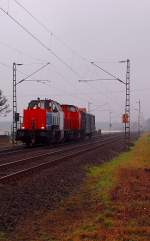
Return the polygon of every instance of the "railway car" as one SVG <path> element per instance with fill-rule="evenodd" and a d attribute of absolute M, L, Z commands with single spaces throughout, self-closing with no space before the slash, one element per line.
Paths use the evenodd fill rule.
<path fill-rule="evenodd" d="M 85 136 L 92 137 L 95 133 L 95 129 L 96 131 L 95 124 L 95 116 L 91 114 L 86 112 L 86 109 L 81 109 L 80 107 L 81 119 L 81 137 L 87 137 Z"/>
<path fill-rule="evenodd" d="M 23 123 L 20 129 L 17 130 L 16 136 L 16 140 L 19 140 L 28 145 L 33 144 L 43 143 L 48 144 L 55 142 L 60 142 L 64 137 L 64 114 L 60 105 L 60 104 L 55 101 L 46 99 L 44 100 L 36 99 L 38 100 L 33 100 L 29 103 L 28 108 L 24 110 L 23 119 Z"/>
<path fill-rule="evenodd" d="M 88 113 L 86 113 L 86 125 L 85 132 L 87 136 L 92 137 L 92 136 L 95 132 L 95 116 Z"/>
<path fill-rule="evenodd" d="M 28 108 L 24 110 L 23 117 L 23 122 L 21 126 L 17 131 L 16 136 L 16 140 L 22 141 L 28 145 L 39 144 L 47 144 L 65 141 L 76 140 L 80 138 L 85 138 L 86 136 L 90 137 L 94 134 L 95 130 L 95 116 L 90 114 L 86 112 L 86 109 L 80 108 L 73 105 L 63 104 L 62 105 L 57 102 L 53 100 L 49 99 L 42 100 L 38 98 L 37 100 L 33 100 L 29 103 Z"/>
<path fill-rule="evenodd" d="M 62 109 L 64 112 L 64 135 L 66 140 L 84 138 L 87 136 L 90 137 L 95 133 L 95 116 L 91 114 L 87 113 L 85 108 L 79 108 L 73 105 L 69 105 L 65 104 L 66 105 L 61 105 Z"/>
<path fill-rule="evenodd" d="M 65 140 L 67 140 L 76 139 L 80 137 L 81 125 L 81 115 L 79 110 L 76 106 L 72 105 L 63 104 L 62 106 L 61 104 L 62 109 L 64 113 L 64 132 Z"/>

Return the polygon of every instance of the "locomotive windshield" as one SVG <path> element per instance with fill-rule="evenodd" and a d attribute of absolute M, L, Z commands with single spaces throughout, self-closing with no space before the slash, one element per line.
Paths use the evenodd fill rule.
<path fill-rule="evenodd" d="M 30 102 L 28 106 L 29 109 L 33 109 L 40 108 L 44 109 L 45 107 L 45 101 L 41 100 L 34 100 Z"/>
<path fill-rule="evenodd" d="M 39 108 L 42 109 L 46 109 L 53 112 L 59 112 L 57 111 L 61 110 L 60 105 L 55 102 L 51 100 L 44 100 L 36 99 L 38 100 L 33 100 L 29 103 L 28 108 L 31 109 L 35 109 Z"/>
<path fill-rule="evenodd" d="M 68 105 L 68 111 L 73 112 L 77 112 L 77 108 L 74 106 Z"/>

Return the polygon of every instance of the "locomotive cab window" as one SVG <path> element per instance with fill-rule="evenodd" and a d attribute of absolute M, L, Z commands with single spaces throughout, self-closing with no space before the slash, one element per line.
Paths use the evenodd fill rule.
<path fill-rule="evenodd" d="M 52 103 L 52 108 L 53 112 L 58 112 L 58 111 L 57 107 L 55 103 Z"/>
<path fill-rule="evenodd" d="M 38 108 L 38 102 L 36 101 L 31 101 L 28 106 L 29 109 L 33 109 Z"/>
<path fill-rule="evenodd" d="M 45 109 L 45 101 L 41 101 L 38 103 L 38 107 L 42 109 Z"/>
<path fill-rule="evenodd" d="M 47 101 L 43 100 L 34 100 L 30 102 L 28 106 L 29 109 L 35 109 L 39 108 L 43 109 L 47 108 Z"/>
<path fill-rule="evenodd" d="M 45 103 L 45 109 L 48 109 L 46 110 L 52 111 L 52 102 L 48 100 L 46 100 Z"/>
<path fill-rule="evenodd" d="M 68 111 L 72 112 L 76 112 L 76 107 L 72 106 L 68 106 Z"/>

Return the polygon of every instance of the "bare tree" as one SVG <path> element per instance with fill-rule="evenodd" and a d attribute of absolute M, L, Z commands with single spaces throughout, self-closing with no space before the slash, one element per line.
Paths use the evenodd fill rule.
<path fill-rule="evenodd" d="M 4 116 L 8 114 L 11 110 L 10 111 L 10 107 L 8 103 L 8 99 L 4 96 L 1 90 L 0 91 L 0 115 L 4 115 Z"/>

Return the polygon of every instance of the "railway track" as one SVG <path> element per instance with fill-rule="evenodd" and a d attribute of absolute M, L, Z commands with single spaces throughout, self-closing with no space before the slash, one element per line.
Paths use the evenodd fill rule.
<path fill-rule="evenodd" d="M 0 156 L 4 155 L 8 155 L 14 152 L 14 153 L 23 149 L 25 147 L 21 145 L 21 146 L 8 147 L 2 148 L 0 150 Z"/>
<path fill-rule="evenodd" d="M 9 151 L 7 156 L 7 152 L 0 154 L 0 165 L 11 162 L 14 162 L 18 160 L 27 158 L 32 156 L 32 157 L 49 152 L 53 153 L 53 152 L 61 150 L 63 147 L 65 152 L 65 148 L 69 148 L 77 146 L 80 144 L 85 144 L 92 143 L 92 142 L 97 140 L 102 141 L 108 139 L 113 136 L 113 137 L 117 135 L 105 135 L 103 136 L 96 136 L 90 140 L 86 140 L 77 142 L 65 143 L 57 145 L 53 145 L 48 147 L 44 146 L 40 147 L 42 146 L 31 148 L 24 148 L 12 151 L 11 152 Z"/>
<path fill-rule="evenodd" d="M 33 148 L 33 149 L 37 147 L 45 147 L 41 145 L 39 145 L 34 147 L 28 148 L 30 147 L 26 147 L 26 145 L 22 144 L 21 144 L 17 146 L 9 147 L 8 146 L 6 147 L 0 148 L 0 156 L 9 155 L 9 154 L 12 155 L 14 153 L 20 152 L 27 149 L 27 150 L 31 149 L 30 150 Z M 93 136 L 92 140 L 94 138 L 104 138 L 108 137 L 112 135 L 116 135 L 114 134 L 100 134 L 102 135 L 97 135 Z M 64 142 L 63 144 L 59 144 L 59 145 L 57 143 L 57 147 L 64 144 Z M 55 144 L 54 144 L 49 147 L 52 147 L 56 146 Z M 74 141 L 70 142 L 73 143 L 73 142 Z"/>
<path fill-rule="evenodd" d="M 39 152 L 39 150 L 44 152 L 48 150 L 58 149 L 62 147 L 74 145 L 76 145 L 76 142 L 72 142 L 74 141 L 67 143 L 55 144 L 48 146 L 35 146 L 30 148 L 26 148 L 28 147 L 22 145 L 22 146 L 15 147 L 6 149 L 0 150 L 0 165 L 1 163 L 1 159 L 5 158 L 6 156 L 6 159 L 10 158 L 11 155 L 11 158 L 17 158 L 17 155 L 25 155 L 35 154 Z M 103 140 L 112 136 L 112 133 L 111 135 L 107 134 L 108 135 L 95 136 L 91 139 L 90 142 L 95 140 L 98 139 Z M 85 143 L 89 142 L 89 140 L 87 139 L 83 141 L 80 140 L 78 143 Z"/>
<path fill-rule="evenodd" d="M 4 156 L 12 155 L 11 156 L 14 154 L 18 154 L 22 152 L 25 152 L 34 150 L 38 148 L 39 150 L 39 148 L 44 150 L 50 148 L 48 149 L 53 148 L 54 148 L 66 145 L 69 145 L 69 143 L 65 144 L 67 143 L 62 143 L 64 144 L 59 144 L 55 145 L 55 144 L 48 146 L 48 147 L 40 145 L 31 147 L 30 148 L 25 146 L 25 145 L 10 147 L 12 148 L 6 148 L 0 149 L 0 158 Z M 70 143 L 73 144 L 73 142 Z"/>
<path fill-rule="evenodd" d="M 5 162 L 0 164 L 0 183 L 3 184 L 10 182 L 19 178 L 38 171 L 39 170 L 52 167 L 57 165 L 67 160 L 79 155 L 83 154 L 87 152 L 92 151 L 98 148 L 102 149 L 108 145 L 117 142 L 119 138 L 119 142 L 124 137 L 122 135 L 117 135 L 109 137 L 100 140 L 100 139 L 91 142 L 79 144 L 78 145 L 63 147 L 61 149 L 48 151 L 45 153 L 38 153 L 37 155 L 24 158 L 10 162 Z"/>

